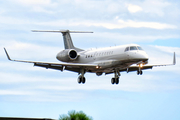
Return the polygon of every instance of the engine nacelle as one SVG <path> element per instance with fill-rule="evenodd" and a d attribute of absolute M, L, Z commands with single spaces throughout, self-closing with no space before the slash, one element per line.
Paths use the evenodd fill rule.
<path fill-rule="evenodd" d="M 78 57 L 77 51 L 73 49 L 66 49 L 62 51 L 57 54 L 56 58 L 59 60 L 64 62 L 68 62 L 76 60 Z"/>
<path fill-rule="evenodd" d="M 102 72 L 96 72 L 97 77 L 98 76 L 100 76 L 104 73 Z"/>

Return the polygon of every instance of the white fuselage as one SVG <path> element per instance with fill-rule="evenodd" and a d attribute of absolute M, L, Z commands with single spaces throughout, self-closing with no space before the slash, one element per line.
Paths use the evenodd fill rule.
<path fill-rule="evenodd" d="M 110 47 L 105 48 L 95 49 L 84 51 L 78 52 L 78 58 L 75 60 L 70 62 L 74 63 L 97 64 L 100 66 L 100 69 L 94 69 L 88 68 L 93 72 L 98 72 L 96 71 L 103 72 L 108 71 L 112 68 L 116 66 L 117 67 L 120 69 L 128 68 L 130 65 L 135 64 L 144 63 L 146 64 L 148 60 L 148 56 L 145 51 L 143 51 L 139 45 L 133 44 L 129 44 L 131 45 L 126 45 Z M 134 47 L 135 47 L 135 49 L 131 48 Z M 128 49 L 130 50 L 125 50 Z M 139 46 L 139 50 L 138 48 Z"/>

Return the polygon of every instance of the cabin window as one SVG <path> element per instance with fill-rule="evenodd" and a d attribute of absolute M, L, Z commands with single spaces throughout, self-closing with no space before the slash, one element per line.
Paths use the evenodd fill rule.
<path fill-rule="evenodd" d="M 130 50 L 137 50 L 137 47 L 136 46 L 132 46 L 131 45 Z"/>
<path fill-rule="evenodd" d="M 129 51 L 129 47 L 126 47 L 125 52 L 128 51 Z"/>

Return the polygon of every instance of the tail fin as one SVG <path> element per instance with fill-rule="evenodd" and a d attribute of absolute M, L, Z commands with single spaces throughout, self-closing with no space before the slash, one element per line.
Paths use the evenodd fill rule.
<path fill-rule="evenodd" d="M 82 51 L 84 50 L 74 47 L 70 34 L 71 33 L 92 33 L 94 32 L 80 31 L 76 31 L 62 30 L 53 31 L 45 30 L 32 30 L 32 32 L 53 32 L 60 33 L 58 32 L 62 33 L 64 42 L 64 45 L 65 49 L 74 49 L 78 51 Z"/>

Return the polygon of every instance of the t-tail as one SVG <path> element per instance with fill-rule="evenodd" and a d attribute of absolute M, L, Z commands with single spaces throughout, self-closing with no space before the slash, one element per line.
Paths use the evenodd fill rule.
<path fill-rule="evenodd" d="M 92 33 L 94 32 L 84 31 L 76 31 L 62 30 L 32 30 L 32 32 L 51 32 L 58 33 L 62 33 L 64 42 L 64 48 L 67 49 L 75 49 L 77 52 L 82 51 L 84 50 L 79 48 L 78 48 L 74 46 L 73 41 L 72 41 L 70 33 Z"/>

